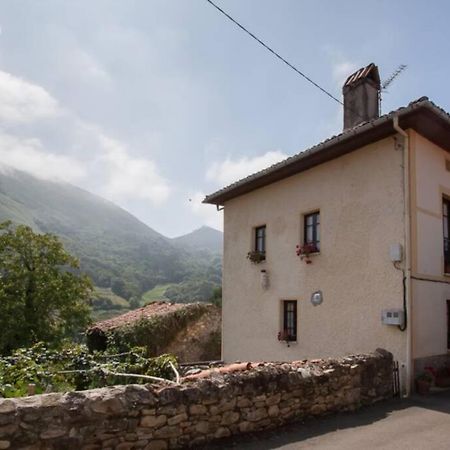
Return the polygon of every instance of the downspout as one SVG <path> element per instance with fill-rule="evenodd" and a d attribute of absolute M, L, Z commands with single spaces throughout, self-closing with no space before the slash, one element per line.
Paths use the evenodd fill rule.
<path fill-rule="evenodd" d="M 412 375 L 412 337 L 411 314 L 411 253 L 410 230 L 411 223 L 410 210 L 410 185 L 409 162 L 409 152 L 410 148 L 409 141 L 409 136 L 407 132 L 399 126 L 398 116 L 396 114 L 393 119 L 393 127 L 398 133 L 404 137 L 403 153 L 404 207 L 404 233 L 405 263 L 404 268 L 405 290 L 407 309 L 407 316 L 406 331 L 407 335 L 406 350 L 406 398 L 410 395 Z"/>

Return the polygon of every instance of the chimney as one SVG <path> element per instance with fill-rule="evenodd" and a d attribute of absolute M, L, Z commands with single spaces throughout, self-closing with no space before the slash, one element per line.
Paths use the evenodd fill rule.
<path fill-rule="evenodd" d="M 367 66 L 360 69 L 348 77 L 343 86 L 344 110 L 344 131 L 365 122 L 379 117 L 380 113 L 379 106 L 380 82 L 378 68 L 373 62 Z"/>

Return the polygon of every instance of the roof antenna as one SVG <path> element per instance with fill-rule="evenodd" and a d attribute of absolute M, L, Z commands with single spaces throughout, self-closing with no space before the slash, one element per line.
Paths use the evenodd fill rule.
<path fill-rule="evenodd" d="M 381 99 L 382 101 L 381 94 L 384 93 L 388 93 L 387 89 L 393 82 L 407 67 L 408 66 L 404 64 L 400 64 L 396 70 L 385 80 L 381 83 L 381 87 L 379 95 L 380 111 L 381 113 Z"/>

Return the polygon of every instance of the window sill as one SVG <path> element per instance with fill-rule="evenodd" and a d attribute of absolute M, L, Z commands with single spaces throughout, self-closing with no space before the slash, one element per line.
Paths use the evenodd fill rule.
<path fill-rule="evenodd" d="M 313 257 L 320 256 L 321 254 L 320 250 L 319 252 L 310 253 L 307 255 L 299 255 L 299 256 L 302 260 L 304 259 L 308 259 Z"/>
<path fill-rule="evenodd" d="M 256 262 L 251 261 L 253 265 L 254 264 L 256 266 L 260 266 L 265 264 L 267 260 L 265 258 L 264 260 Z"/>

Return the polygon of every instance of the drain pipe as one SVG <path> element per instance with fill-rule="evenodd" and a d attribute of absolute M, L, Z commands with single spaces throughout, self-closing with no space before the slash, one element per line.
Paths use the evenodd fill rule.
<path fill-rule="evenodd" d="M 399 126 L 398 115 L 393 117 L 393 127 L 398 133 L 404 137 L 403 154 L 404 190 L 404 230 L 405 264 L 404 268 L 405 288 L 407 308 L 407 316 L 406 331 L 407 335 L 406 350 L 406 398 L 410 395 L 412 375 L 412 348 L 411 301 L 411 264 L 410 225 L 411 221 L 410 214 L 410 186 L 409 163 L 409 136 L 407 132 Z"/>

